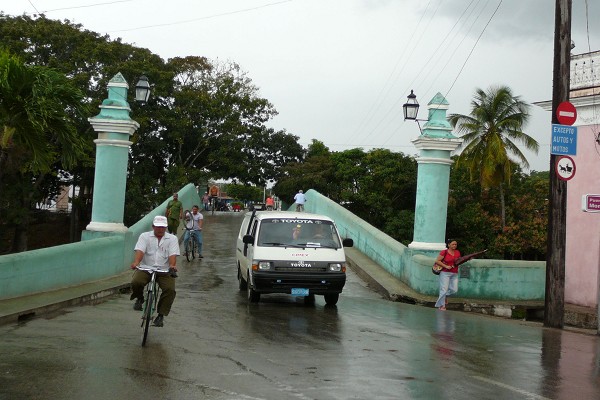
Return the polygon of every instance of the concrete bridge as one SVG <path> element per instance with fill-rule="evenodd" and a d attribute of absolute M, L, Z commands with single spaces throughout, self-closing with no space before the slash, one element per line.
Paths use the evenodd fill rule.
<path fill-rule="evenodd" d="M 79 302 L 96 301 L 113 292 L 128 287 L 130 276 L 129 266 L 133 256 L 133 248 L 139 234 L 150 229 L 152 217 L 164 214 L 166 201 L 125 232 L 104 235 L 75 243 L 0 257 L 0 323 L 14 321 Z M 437 278 L 430 270 L 435 258 L 403 245 L 334 202 L 313 190 L 308 190 L 307 195 L 306 211 L 327 215 L 334 219 L 342 236 L 354 239 L 354 247 L 346 253 L 351 267 L 374 288 L 391 300 L 432 306 L 437 296 L 438 284 Z M 454 299 L 449 308 L 483 313 L 508 318 L 541 319 L 543 310 L 545 271 L 545 263 L 503 260 L 472 260 L 461 266 L 460 287 L 460 298 Z M 565 324 L 597 330 L 597 320 L 594 310 L 568 306 L 565 315 Z M 179 197 L 187 209 L 200 202 L 195 186 L 190 184 L 179 191 Z"/>

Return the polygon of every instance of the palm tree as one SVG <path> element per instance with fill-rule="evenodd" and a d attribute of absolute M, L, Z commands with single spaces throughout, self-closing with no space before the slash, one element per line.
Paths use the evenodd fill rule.
<path fill-rule="evenodd" d="M 502 230 L 505 226 L 505 216 L 504 185 L 510 185 L 511 173 L 514 163 L 529 169 L 528 161 L 515 142 L 523 143 L 526 148 L 537 153 L 539 146 L 537 141 L 522 131 L 529 118 L 529 104 L 521 100 L 519 96 L 514 96 L 510 88 L 503 86 L 489 88 L 487 92 L 477 88 L 472 104 L 471 115 L 453 114 L 449 116 L 449 121 L 463 140 L 462 151 L 456 163 L 463 163 L 469 169 L 471 181 L 478 180 L 484 189 L 498 186 L 500 193 Z"/>
<path fill-rule="evenodd" d="M 15 239 L 13 243 L 13 251 L 26 251 L 27 244 L 26 235 L 31 205 L 39 200 L 40 187 L 61 170 L 67 171 L 85 156 L 86 142 L 76 129 L 76 121 L 86 116 L 88 108 L 83 93 L 72 84 L 64 75 L 45 67 L 26 65 L 17 57 L 4 50 L 0 50 L 0 204 L 6 213 L 2 218 L 15 226 Z"/>

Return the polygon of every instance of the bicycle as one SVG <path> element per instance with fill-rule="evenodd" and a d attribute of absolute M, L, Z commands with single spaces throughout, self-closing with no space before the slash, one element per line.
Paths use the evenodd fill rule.
<path fill-rule="evenodd" d="M 142 347 L 146 345 L 150 323 L 154 318 L 154 313 L 157 309 L 159 298 L 159 286 L 156 277 L 158 273 L 165 273 L 165 271 L 160 271 L 157 267 L 151 268 L 142 268 L 138 267 L 139 270 L 151 272 L 151 279 L 146 288 L 145 298 L 142 310 L 142 321 L 141 325 L 142 329 L 142 339 L 141 343 Z M 171 267 L 168 272 L 172 277 L 177 278 L 177 273 Z"/>
<path fill-rule="evenodd" d="M 185 227 L 184 239 L 187 231 L 188 233 L 188 240 L 185 244 L 185 253 L 187 261 L 189 262 L 193 260 L 198 252 L 198 245 L 195 231 L 193 230 L 194 224 L 192 214 L 188 209 L 184 213 L 184 229 Z"/>
<path fill-rule="evenodd" d="M 302 204 L 296 204 L 296 211 L 299 212 L 304 212 L 304 205 Z"/>

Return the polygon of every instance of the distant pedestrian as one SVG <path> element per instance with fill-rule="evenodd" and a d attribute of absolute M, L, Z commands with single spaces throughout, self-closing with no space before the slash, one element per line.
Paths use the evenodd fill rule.
<path fill-rule="evenodd" d="M 181 220 L 183 216 L 183 207 L 182 202 L 178 200 L 178 193 L 173 193 L 173 198 L 168 203 L 166 209 L 166 216 L 168 220 L 168 232 L 172 234 L 176 235 Z"/>
<path fill-rule="evenodd" d="M 199 212 L 199 208 L 196 204 L 192 208 L 191 218 L 193 222 L 191 230 L 186 229 L 184 233 L 184 240 L 183 238 L 184 245 L 184 249 L 188 248 L 187 244 L 189 240 L 196 240 L 198 247 L 199 258 L 203 258 L 202 252 L 203 240 L 202 234 L 203 222 L 203 215 Z"/>
<path fill-rule="evenodd" d="M 203 207 L 205 211 L 208 211 L 208 209 L 210 198 L 208 194 L 208 192 L 204 192 L 206 193 L 202 196 L 202 199 Z"/>
<path fill-rule="evenodd" d="M 305 204 L 307 200 L 305 195 L 303 194 L 303 190 L 299 190 L 297 194 L 294 196 L 294 200 L 296 205 L 296 211 L 299 212 L 303 212 L 304 210 L 304 204 Z"/>
<path fill-rule="evenodd" d="M 457 248 L 458 245 L 456 240 L 448 240 L 446 244 L 446 249 L 441 251 L 436 260 L 435 263 L 440 266 L 442 270 L 439 275 L 439 296 L 437 301 L 435 307 L 444 312 L 448 303 L 448 297 L 458 293 L 458 265 L 455 265 L 456 261 L 460 256 L 460 252 Z"/>
<path fill-rule="evenodd" d="M 266 203 L 265 201 L 267 211 L 273 211 L 274 207 L 274 199 L 270 196 L 269 195 L 266 199 Z"/>

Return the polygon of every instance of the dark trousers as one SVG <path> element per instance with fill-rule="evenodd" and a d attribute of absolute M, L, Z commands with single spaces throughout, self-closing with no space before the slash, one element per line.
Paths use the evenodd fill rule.
<path fill-rule="evenodd" d="M 172 305 L 176 296 L 175 283 L 175 278 L 171 277 L 168 273 L 157 274 L 156 279 L 161 290 L 161 293 L 158 305 L 158 313 L 167 316 L 169 313 Z M 144 287 L 151 281 L 151 274 L 145 271 L 135 270 L 131 284 L 132 293 L 131 298 L 143 299 L 144 295 Z"/>
<path fill-rule="evenodd" d="M 176 235 L 177 235 L 179 224 L 180 226 L 180 221 L 178 217 L 176 218 L 170 218 L 169 216 L 168 221 L 168 229 L 169 233 Z"/>

